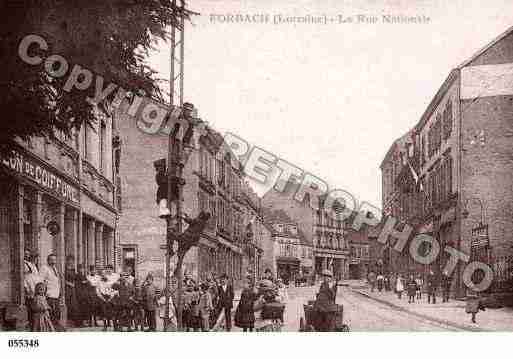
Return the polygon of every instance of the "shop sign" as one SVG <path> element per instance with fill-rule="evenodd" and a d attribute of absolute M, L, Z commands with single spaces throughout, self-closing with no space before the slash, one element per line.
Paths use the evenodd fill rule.
<path fill-rule="evenodd" d="M 46 168 L 38 164 L 29 158 L 25 157 L 17 151 L 13 151 L 13 155 L 8 158 L 2 158 L 3 165 L 23 176 L 37 183 L 42 187 L 55 193 L 69 201 L 76 203 L 79 203 L 78 190 L 69 184 L 58 176 L 54 174 Z"/>

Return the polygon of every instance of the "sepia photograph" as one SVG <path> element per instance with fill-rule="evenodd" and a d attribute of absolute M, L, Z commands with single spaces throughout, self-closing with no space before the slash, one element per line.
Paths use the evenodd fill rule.
<path fill-rule="evenodd" d="M 175 340 L 192 337 L 228 341 L 233 337 L 285 341 L 300 348 L 312 338 L 329 338 L 329 343 L 372 340 L 376 332 L 397 333 L 392 346 L 401 346 L 407 332 L 421 332 L 422 349 L 441 332 L 513 332 L 513 2 L 506 0 L 340 0 L 3 0 L 0 4 L 1 83 L 0 98 L 0 338 L 7 353 L 42 350 L 55 340 L 87 338 L 115 338 L 116 343 Z M 249 350 L 244 343 L 235 343 L 234 356 Z"/>

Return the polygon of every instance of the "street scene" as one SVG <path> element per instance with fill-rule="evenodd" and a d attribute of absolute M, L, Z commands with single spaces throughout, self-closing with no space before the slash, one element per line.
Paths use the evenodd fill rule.
<path fill-rule="evenodd" d="M 450 9 L 483 19 L 483 33 L 473 37 L 468 22 L 449 36 L 439 28 L 452 29 L 454 20 L 439 7 L 357 1 L 346 6 L 308 3 L 302 8 L 285 1 L 265 7 L 259 2 L 160 0 L 77 2 L 22 0 L 0 4 L 2 52 L 5 56 L 0 101 L 0 332 L 244 332 L 350 332 L 438 332 L 513 331 L 513 16 L 500 5 L 487 8 L 455 7 Z"/>

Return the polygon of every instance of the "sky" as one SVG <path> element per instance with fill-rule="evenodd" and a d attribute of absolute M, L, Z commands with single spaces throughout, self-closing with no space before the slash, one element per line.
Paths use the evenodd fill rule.
<path fill-rule="evenodd" d="M 343 189 L 359 200 L 381 206 L 381 175 L 379 166 L 393 141 L 414 126 L 451 70 L 467 59 L 513 24 L 513 0 L 476 0 L 319 0 L 315 1 L 299 0 L 188 0 L 189 9 L 200 13 L 185 29 L 184 99 L 197 107 L 200 117 L 222 133 L 228 131 L 325 180 L 331 188 Z M 161 43 L 151 55 L 150 63 L 163 78 L 169 78 L 169 44 Z M 417 16 L 424 20 L 419 23 L 385 23 L 381 15 Z M 230 21 L 227 15 L 262 15 L 254 21 Z M 293 16 L 302 17 L 302 22 L 273 22 L 279 15 L 282 19 Z M 325 15 L 328 23 L 313 23 L 312 19 Z"/>

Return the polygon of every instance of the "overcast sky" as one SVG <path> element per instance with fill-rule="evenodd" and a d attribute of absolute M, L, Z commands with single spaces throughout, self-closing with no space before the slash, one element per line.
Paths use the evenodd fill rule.
<path fill-rule="evenodd" d="M 414 126 L 451 69 L 455 67 L 513 24 L 513 0 L 452 0 L 320 0 L 316 1 L 296 0 L 188 0 L 189 8 L 200 13 L 186 29 L 185 76 L 185 100 L 195 104 L 201 117 L 221 132 L 229 131 L 326 180 L 331 187 L 347 190 L 360 200 L 381 205 L 381 180 L 379 166 L 392 141 Z M 210 14 L 235 15 L 268 14 L 268 23 L 240 23 L 212 21 Z M 169 46 L 164 44 L 151 57 L 151 63 L 165 79 L 169 77 Z M 324 24 L 303 23 L 291 24 L 274 24 L 275 14 L 284 16 L 315 17 L 324 15 L 335 21 Z M 419 24 L 387 24 L 382 21 L 382 14 L 428 17 L 429 21 Z M 377 23 L 358 23 L 358 15 L 377 16 Z M 338 23 L 339 16 L 353 18 L 353 22 Z"/>

